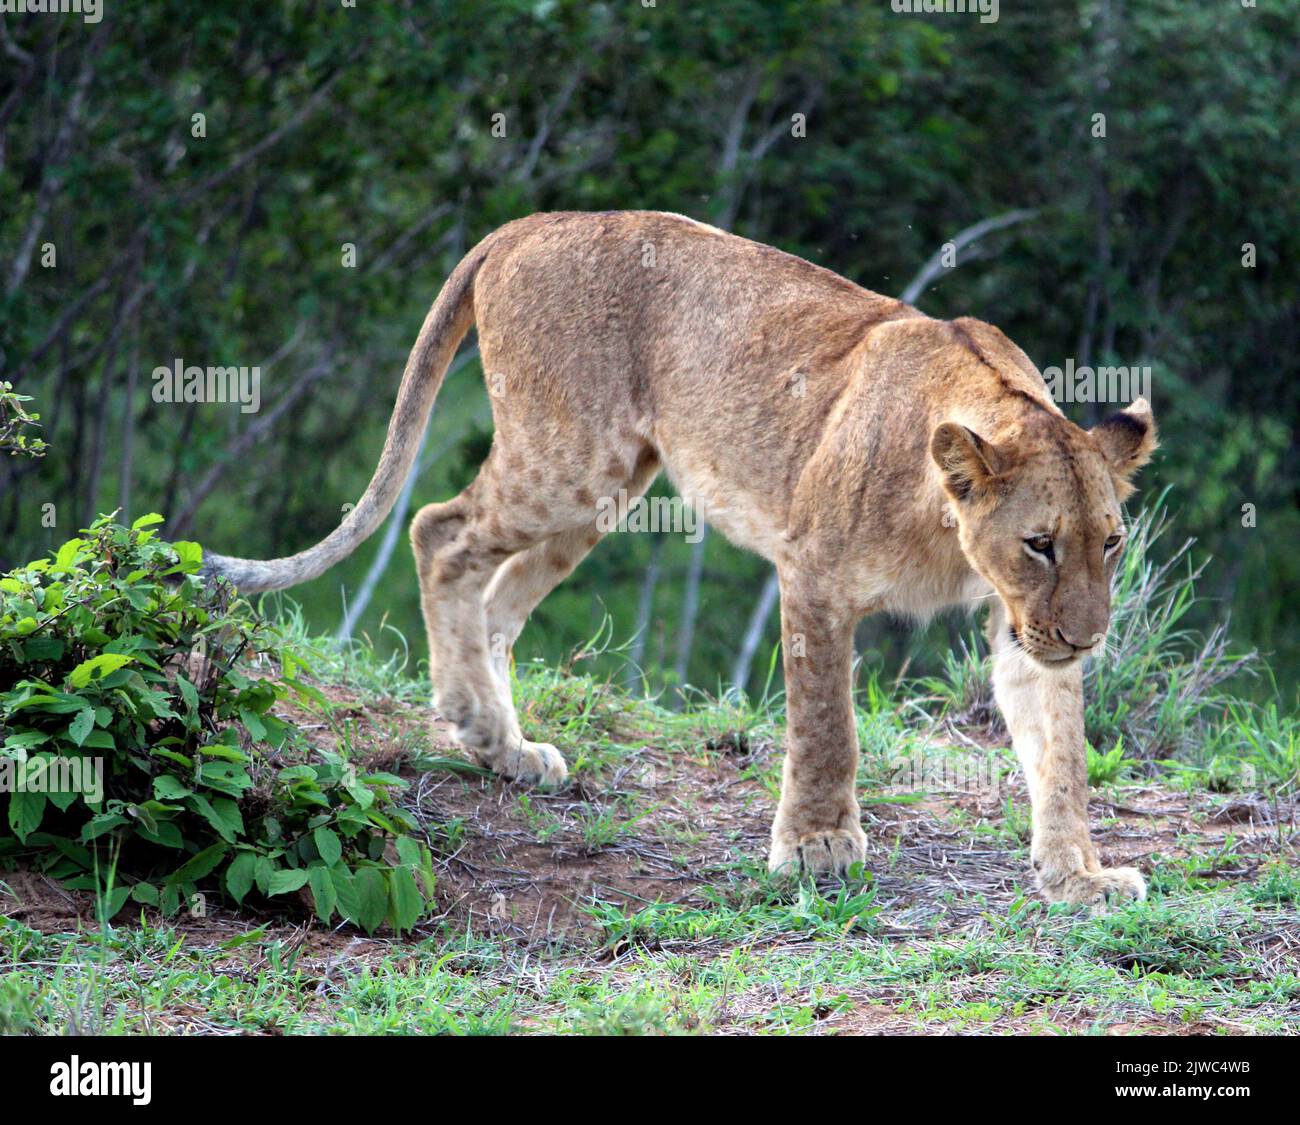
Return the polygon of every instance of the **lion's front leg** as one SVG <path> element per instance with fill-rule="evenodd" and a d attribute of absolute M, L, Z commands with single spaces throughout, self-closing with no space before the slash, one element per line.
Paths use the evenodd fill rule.
<path fill-rule="evenodd" d="M 1133 867 L 1103 868 L 1089 835 L 1087 770 L 1083 713 L 1082 666 L 1077 662 L 1059 673 L 1038 668 L 1012 641 L 1000 606 L 990 620 L 990 635 L 994 656 L 993 680 L 996 698 L 1012 736 L 1013 745 L 1027 778 L 1032 808 L 1031 860 L 1038 887 L 1048 900 L 1100 907 L 1114 900 L 1143 899 L 1147 890 L 1142 875 Z"/>
<path fill-rule="evenodd" d="M 782 574 L 781 595 L 783 658 L 787 696 L 787 744 L 780 801 L 773 827 L 769 870 L 791 874 L 831 872 L 844 875 L 852 864 L 864 860 L 866 840 L 860 824 L 856 790 L 858 749 L 852 702 L 852 619 Z"/>

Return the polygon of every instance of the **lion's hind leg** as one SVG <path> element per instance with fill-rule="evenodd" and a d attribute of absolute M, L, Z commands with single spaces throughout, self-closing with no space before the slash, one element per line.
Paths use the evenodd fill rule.
<path fill-rule="evenodd" d="M 535 604 L 591 550 L 598 499 L 630 477 L 612 475 L 612 464 L 627 464 L 627 453 L 592 455 L 597 444 L 580 434 L 564 440 L 565 449 L 529 450 L 516 439 L 513 455 L 507 452 L 499 429 L 497 442 L 474 483 L 452 502 L 420 510 L 412 527 L 438 710 L 454 724 L 456 740 L 480 762 L 504 776 L 535 784 L 560 784 L 568 774 L 562 758 L 552 745 L 528 741 L 522 735 L 504 668 L 504 656 Z M 534 470 L 526 487 L 518 480 L 521 463 Z M 640 466 L 653 478 L 646 460 Z"/>
<path fill-rule="evenodd" d="M 437 710 L 453 724 L 455 740 L 482 764 L 506 776 L 533 784 L 559 784 L 568 774 L 562 759 L 555 750 L 524 743 L 509 695 L 502 692 L 492 671 L 483 595 L 494 574 L 506 560 L 552 533 L 542 510 L 524 514 L 511 510 L 495 450 L 472 485 L 452 502 L 421 509 L 412 525 L 411 536 L 417 562 Z"/>
<path fill-rule="evenodd" d="M 488 633 L 494 671 L 506 691 L 510 691 L 509 668 L 510 651 L 531 613 L 551 591 L 573 571 L 611 528 L 601 518 L 590 518 L 583 524 L 555 534 L 510 558 L 496 573 L 485 594 Z M 596 498 L 615 500 L 620 489 L 629 503 L 642 495 L 653 482 L 660 469 L 659 459 L 647 448 L 640 456 L 627 480 L 619 480 L 611 470 L 621 462 L 613 458 L 609 479 L 600 484 L 604 495 Z"/>

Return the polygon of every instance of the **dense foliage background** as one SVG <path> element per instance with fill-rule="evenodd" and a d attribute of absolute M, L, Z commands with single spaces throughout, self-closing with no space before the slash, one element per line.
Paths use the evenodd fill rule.
<path fill-rule="evenodd" d="M 1300 6 L 1276 0 L 1005 0 L 995 24 L 971 15 L 899 15 L 886 0 L 583 3 L 542 0 L 258 4 L 255 14 L 187 0 L 117 2 L 93 25 L 74 15 L 7 15 L 0 19 L 0 371 L 42 416 L 45 457 L 0 459 L 0 569 L 59 545 L 102 511 L 163 512 L 170 535 L 256 558 L 293 552 L 325 535 L 361 492 L 377 457 L 403 362 L 429 304 L 461 253 L 502 221 L 540 209 L 660 208 L 682 212 L 801 254 L 880 292 L 901 293 L 944 242 L 980 221 L 1031 211 L 968 245 L 915 301 L 933 316 L 973 315 L 998 323 L 1040 365 L 1149 365 L 1165 447 L 1145 476 L 1146 496 L 1167 485 L 1175 535 L 1214 555 L 1189 623 L 1207 630 L 1231 611 L 1236 641 L 1268 653 L 1288 699 L 1300 672 L 1297 414 L 1300 331 L 1296 285 Z M 680 536 L 613 535 L 537 612 L 515 655 L 555 658 L 602 630 L 631 651 L 653 686 L 685 680 L 711 690 L 729 678 L 769 567 L 711 535 L 697 554 Z M 424 656 L 413 564 L 397 523 L 333 573 L 294 593 L 316 631 L 332 631 L 361 600 L 350 627 Z M 491 438 L 487 400 L 472 352 L 447 380 L 428 433 L 410 505 L 448 498 L 471 480 Z M 152 371 L 176 363 L 262 368 L 261 409 L 154 402 Z M 887 621 L 866 623 L 860 641 L 868 659 L 930 668 L 966 625 L 957 618 L 915 635 Z M 761 687 L 778 626 L 771 612 L 746 681 Z M 1076 421 L 1091 422 L 1095 406 L 1073 405 Z"/>

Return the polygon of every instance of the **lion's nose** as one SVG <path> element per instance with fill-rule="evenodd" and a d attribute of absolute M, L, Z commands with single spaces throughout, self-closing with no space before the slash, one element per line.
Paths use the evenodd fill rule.
<path fill-rule="evenodd" d="M 1053 632 L 1054 639 L 1060 643 L 1076 650 L 1090 649 L 1095 642 L 1095 638 L 1085 643 L 1080 643 L 1076 640 L 1071 638 L 1066 635 L 1060 626 L 1055 626 Z"/>

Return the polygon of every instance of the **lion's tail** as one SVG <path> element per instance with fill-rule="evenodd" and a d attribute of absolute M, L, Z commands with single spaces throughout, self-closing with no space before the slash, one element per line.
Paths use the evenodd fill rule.
<path fill-rule="evenodd" d="M 228 577 L 241 591 L 249 593 L 288 588 L 316 578 L 352 553 L 385 519 L 400 493 L 417 452 L 430 411 L 454 353 L 474 320 L 473 283 L 487 250 L 482 242 L 456 266 L 430 309 L 408 359 L 388 428 L 383 452 L 363 496 L 338 527 L 315 546 L 286 558 L 259 561 L 205 553 L 204 573 Z"/>

